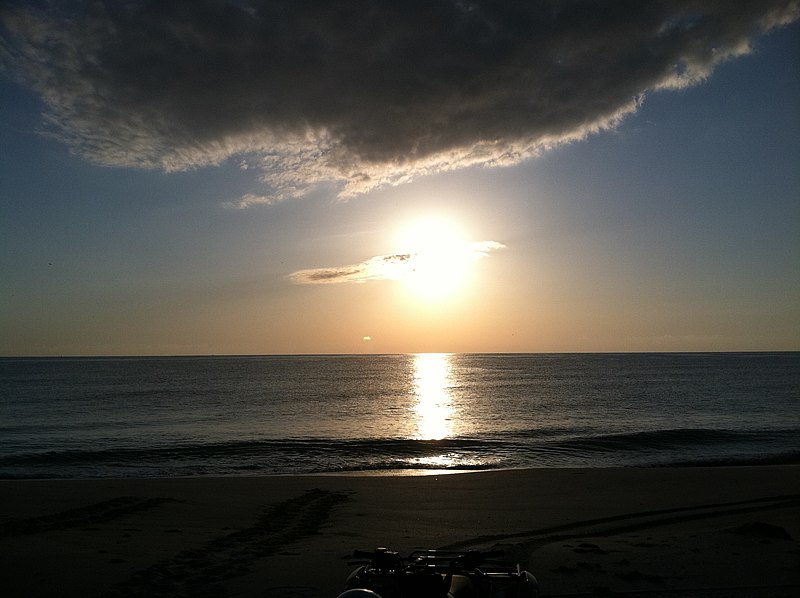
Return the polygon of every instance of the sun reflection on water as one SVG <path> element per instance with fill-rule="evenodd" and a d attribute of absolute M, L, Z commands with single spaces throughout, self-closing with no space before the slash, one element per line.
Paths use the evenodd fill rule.
<path fill-rule="evenodd" d="M 451 371 L 450 356 L 446 354 L 439 354 L 428 353 L 414 355 L 414 391 L 416 400 L 414 411 L 417 417 L 418 433 L 418 439 L 439 440 L 452 435 L 452 418 L 454 410 L 452 403 L 450 391 L 451 385 Z"/>

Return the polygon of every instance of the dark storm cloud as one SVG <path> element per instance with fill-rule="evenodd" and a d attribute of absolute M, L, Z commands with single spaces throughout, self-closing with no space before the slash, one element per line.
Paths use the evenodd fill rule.
<path fill-rule="evenodd" d="M 18 4 L 0 10 L 0 63 L 4 70 L 38 92 L 43 99 L 45 128 L 86 158 L 105 165 L 180 170 L 219 163 L 238 154 L 261 167 L 270 192 L 242 198 L 241 206 L 301 194 L 311 185 L 327 181 L 339 183 L 342 196 L 408 180 L 415 176 L 477 164 L 493 166 L 517 163 L 548 148 L 613 126 L 636 109 L 647 91 L 683 87 L 703 80 L 720 61 L 748 52 L 752 36 L 798 19 L 798 0 L 541 0 L 537 1 L 439 0 L 258 1 L 145 0 L 133 2 L 58 3 L 35 9 Z"/>

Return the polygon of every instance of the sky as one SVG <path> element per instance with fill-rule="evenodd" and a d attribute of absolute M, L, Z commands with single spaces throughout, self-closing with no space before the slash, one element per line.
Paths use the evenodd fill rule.
<path fill-rule="evenodd" d="M 476 0 L 235 1 L 10 2 L 0 7 L 0 356 L 489 352 L 763 351 L 800 349 L 800 3 L 791 0 L 731 1 L 706 0 L 493 2 Z"/>

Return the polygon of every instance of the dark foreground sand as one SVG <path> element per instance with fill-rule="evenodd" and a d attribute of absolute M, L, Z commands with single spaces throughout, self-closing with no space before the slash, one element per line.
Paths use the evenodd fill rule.
<path fill-rule="evenodd" d="M 335 597 L 341 591 L 352 549 L 386 546 L 405 552 L 418 547 L 485 548 L 502 544 L 539 578 L 543 596 L 693 596 L 723 597 L 800 596 L 800 466 L 633 469 L 547 469 L 413 477 L 284 477 L 158 480 L 0 481 L 0 590 L 3 596 L 160 596 Z"/>

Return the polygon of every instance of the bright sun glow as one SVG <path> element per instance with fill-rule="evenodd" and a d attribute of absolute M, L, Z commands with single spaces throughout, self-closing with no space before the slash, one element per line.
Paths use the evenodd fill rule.
<path fill-rule="evenodd" d="M 430 301 L 438 301 L 448 298 L 461 288 L 467 279 L 470 264 L 474 259 L 474 249 L 457 227 L 449 222 L 441 220 L 425 220 L 414 223 L 401 231 L 397 240 L 397 255 L 409 255 L 398 277 L 417 297 Z"/>

